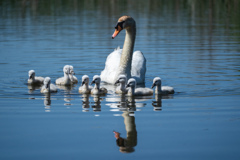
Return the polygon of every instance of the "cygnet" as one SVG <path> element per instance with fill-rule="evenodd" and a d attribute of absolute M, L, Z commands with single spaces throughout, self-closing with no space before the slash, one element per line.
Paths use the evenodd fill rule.
<path fill-rule="evenodd" d="M 159 77 L 155 77 L 153 80 L 152 88 L 154 88 L 156 86 L 155 90 L 155 94 L 161 95 L 174 94 L 174 88 L 169 86 L 162 86 L 161 78 Z"/>
<path fill-rule="evenodd" d="M 78 80 L 76 76 L 75 75 L 74 77 L 75 73 L 73 69 L 73 66 L 71 65 L 69 65 L 70 69 L 70 74 L 69 75 L 71 80 L 73 84 L 77 84 L 78 82 Z"/>
<path fill-rule="evenodd" d="M 46 77 L 44 80 L 44 84 L 41 89 L 41 93 L 48 93 L 57 92 L 57 87 L 53 84 L 51 84 L 51 78 L 50 77 Z"/>
<path fill-rule="evenodd" d="M 30 70 L 28 73 L 29 78 L 28 79 L 28 84 L 31 85 L 39 85 L 43 84 L 44 78 L 42 77 L 35 77 L 35 71 L 34 70 Z"/>
<path fill-rule="evenodd" d="M 131 78 L 128 80 L 127 87 L 129 87 L 129 89 L 127 93 L 128 96 L 149 96 L 153 95 L 153 90 L 149 88 L 136 88 L 136 80 L 133 78 Z"/>
<path fill-rule="evenodd" d="M 72 85 L 73 84 L 71 80 L 69 74 L 70 76 L 70 66 L 69 65 L 65 65 L 63 69 L 64 75 L 65 76 L 57 79 L 56 80 L 56 84 L 59 85 Z"/>
<path fill-rule="evenodd" d="M 91 94 L 94 95 L 103 95 L 107 93 L 107 89 L 103 87 L 100 88 L 100 85 L 101 79 L 99 75 L 95 75 L 93 78 L 92 82 L 91 83 L 91 84 L 95 83 L 95 85 L 91 91 Z"/>
<path fill-rule="evenodd" d="M 79 93 L 82 94 L 89 94 L 90 93 L 92 88 L 94 87 L 90 86 L 89 85 L 89 77 L 87 75 L 83 75 L 85 76 L 82 76 L 82 83 L 80 87 L 79 88 Z"/>
<path fill-rule="evenodd" d="M 115 86 L 117 84 L 121 84 L 116 88 L 115 93 L 120 94 L 126 94 L 127 92 L 126 84 L 127 80 L 127 77 L 125 75 L 121 75 L 117 78 L 119 79 L 115 82 Z"/>

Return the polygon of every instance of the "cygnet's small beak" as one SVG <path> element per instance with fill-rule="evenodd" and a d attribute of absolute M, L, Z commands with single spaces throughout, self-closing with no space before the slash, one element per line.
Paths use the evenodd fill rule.
<path fill-rule="evenodd" d="M 118 25 L 115 30 L 115 31 L 112 36 L 112 40 L 113 39 L 119 34 L 122 29 L 119 25 Z"/>
<path fill-rule="evenodd" d="M 85 83 L 85 82 L 84 80 L 81 85 L 82 87 Z"/>
<path fill-rule="evenodd" d="M 121 82 L 118 80 L 113 84 L 116 85 Z"/>
<path fill-rule="evenodd" d="M 91 86 L 94 82 L 95 84 L 95 80 L 94 79 L 91 83 Z"/>
<path fill-rule="evenodd" d="M 29 79 L 32 79 L 33 77 L 33 75 L 31 75 L 30 74 Z"/>
<path fill-rule="evenodd" d="M 156 85 L 157 84 L 153 83 L 151 88 L 154 88 Z"/>
<path fill-rule="evenodd" d="M 75 73 L 76 72 L 72 71 L 72 74 L 75 75 Z"/>

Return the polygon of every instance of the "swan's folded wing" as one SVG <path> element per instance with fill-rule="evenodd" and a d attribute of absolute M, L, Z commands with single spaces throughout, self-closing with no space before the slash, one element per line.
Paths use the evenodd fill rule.
<path fill-rule="evenodd" d="M 144 83 L 145 81 L 146 65 L 146 60 L 142 52 L 140 51 L 135 51 L 133 54 L 132 62 L 132 66 L 131 73 L 132 77 L 136 79 L 138 85 L 139 84 Z"/>
<path fill-rule="evenodd" d="M 109 83 L 116 83 L 114 82 L 113 82 L 115 77 L 116 72 L 119 66 L 119 65 L 122 51 L 123 50 L 118 48 L 108 55 L 108 56 L 105 63 L 105 67 L 103 71 L 101 73 L 101 81 Z"/>

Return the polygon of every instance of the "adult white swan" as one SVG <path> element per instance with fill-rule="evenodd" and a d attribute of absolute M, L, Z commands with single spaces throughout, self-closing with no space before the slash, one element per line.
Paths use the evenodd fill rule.
<path fill-rule="evenodd" d="M 135 21 L 132 17 L 128 16 L 123 16 L 118 19 L 118 22 L 115 28 L 115 31 L 111 38 L 114 38 L 119 34 L 121 30 L 125 29 L 126 31 L 125 41 L 124 42 L 123 49 L 118 48 L 114 52 L 110 53 L 106 60 L 104 69 L 101 73 L 101 80 L 108 83 L 113 84 L 117 81 L 119 75 L 126 75 L 127 79 L 132 78 L 136 80 L 137 84 L 144 84 L 145 80 L 146 64 L 146 60 L 142 52 L 138 51 L 133 52 L 136 34 L 136 25 Z"/>

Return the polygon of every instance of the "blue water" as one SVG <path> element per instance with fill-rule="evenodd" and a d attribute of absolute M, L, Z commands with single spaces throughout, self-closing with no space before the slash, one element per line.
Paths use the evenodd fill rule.
<path fill-rule="evenodd" d="M 240 39 L 239 2 L 235 1 L 137 1 L 113 1 L 109 2 L 97 1 L 63 1 L 0 1 L 0 8 L 0 92 L 0 159 L 97 159 L 101 158 L 110 159 L 240 159 L 240 105 Z M 99 74 L 104 68 L 106 57 L 116 48 L 123 45 L 125 33 L 120 33 L 113 41 L 111 38 L 117 19 L 124 14 L 128 14 L 134 18 L 137 24 L 137 35 L 135 45 L 135 50 L 142 50 L 147 60 L 146 87 L 151 87 L 153 77 L 161 76 L 163 85 L 173 86 L 176 92 L 173 96 L 157 97 L 153 96 L 145 98 L 135 99 L 136 104 L 119 103 L 127 101 L 111 92 L 101 97 L 84 97 L 78 93 L 79 83 L 71 88 L 61 88 L 57 93 L 51 94 L 50 98 L 40 93 L 40 89 L 30 90 L 27 85 L 28 71 L 34 68 L 37 76 L 50 76 L 53 82 L 63 75 L 62 69 L 65 64 L 73 64 L 77 79 L 81 80 L 82 75 L 87 74 L 91 80 L 94 75 Z M 118 147 L 113 131 L 119 132 L 126 147 Z"/>

